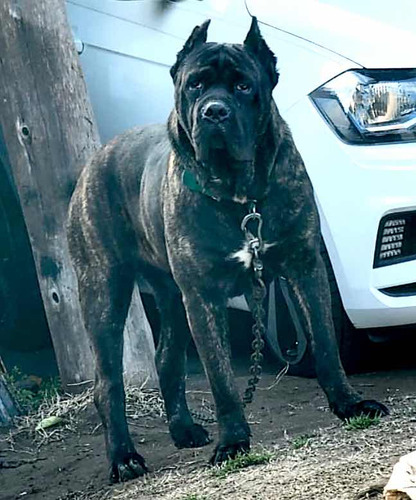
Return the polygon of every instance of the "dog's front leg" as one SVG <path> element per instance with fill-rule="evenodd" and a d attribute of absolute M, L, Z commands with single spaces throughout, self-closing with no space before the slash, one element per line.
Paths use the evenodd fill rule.
<path fill-rule="evenodd" d="M 287 269 L 286 277 L 295 297 L 300 315 L 309 338 L 314 354 L 317 377 L 320 384 L 327 396 L 330 407 L 335 414 L 342 419 L 363 414 L 373 415 L 377 414 L 384 415 L 388 413 L 388 409 L 382 404 L 373 400 L 364 400 L 349 384 L 340 360 L 332 317 L 330 293 L 325 265 L 318 250 L 313 249 L 308 258 L 303 260 L 302 266 L 295 264 Z"/>
<path fill-rule="evenodd" d="M 244 415 L 242 403 L 236 386 L 231 366 L 228 339 L 228 319 L 225 300 L 215 298 L 220 293 L 213 291 L 208 292 L 190 288 L 184 291 L 184 302 L 190 327 L 197 349 L 210 383 L 216 407 L 219 435 L 219 440 L 211 460 L 211 464 L 219 464 L 229 458 L 235 457 L 237 453 L 249 451 L 250 445 L 250 430 Z"/>

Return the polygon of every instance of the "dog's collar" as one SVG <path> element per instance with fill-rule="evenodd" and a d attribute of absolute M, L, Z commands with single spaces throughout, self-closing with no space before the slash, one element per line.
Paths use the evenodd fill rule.
<path fill-rule="evenodd" d="M 201 186 L 198 182 L 195 175 L 189 170 L 184 169 L 182 175 L 182 184 L 192 191 L 200 193 L 205 195 L 216 201 L 220 201 L 222 199 L 217 196 L 210 190 Z M 238 203 L 242 205 L 247 205 L 250 212 L 253 205 L 254 207 L 258 200 L 251 199 L 247 199 L 241 200 L 235 198 L 229 197 L 225 197 L 224 199 Z"/>
<path fill-rule="evenodd" d="M 182 174 L 182 184 L 192 191 L 201 193 L 215 200 L 216 201 L 221 200 L 216 196 L 208 189 L 202 187 L 198 182 L 195 175 L 189 170 L 185 169 Z"/>

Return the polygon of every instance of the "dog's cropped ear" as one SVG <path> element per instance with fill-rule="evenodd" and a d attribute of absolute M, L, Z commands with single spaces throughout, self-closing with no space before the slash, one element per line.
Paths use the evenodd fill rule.
<path fill-rule="evenodd" d="M 279 76 L 276 67 L 277 58 L 267 45 L 260 32 L 258 25 L 257 18 L 253 15 L 251 26 L 243 45 L 253 54 L 257 57 L 259 61 L 265 68 L 272 84 L 272 89 L 277 84 Z"/>
<path fill-rule="evenodd" d="M 210 22 L 210 20 L 206 20 L 201 26 L 196 26 L 187 40 L 184 45 L 180 52 L 177 54 L 177 58 L 175 64 L 171 67 L 170 72 L 173 79 L 175 78 L 177 72 L 179 67 L 185 59 L 187 55 L 191 52 L 197 47 L 205 43 L 207 39 L 207 33 Z"/>

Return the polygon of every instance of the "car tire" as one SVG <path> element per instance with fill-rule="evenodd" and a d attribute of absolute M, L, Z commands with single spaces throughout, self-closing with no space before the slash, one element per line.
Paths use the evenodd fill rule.
<path fill-rule="evenodd" d="M 0 298 L 0 348 L 23 351 L 50 347 L 51 341 L 41 296 L 30 243 L 21 209 L 5 165 L 0 157 Z"/>
<path fill-rule="evenodd" d="M 321 253 L 327 270 L 331 296 L 333 320 L 342 363 L 347 373 L 352 373 L 360 371 L 364 368 L 364 363 L 371 343 L 367 336 L 364 332 L 355 330 L 344 309 L 330 260 L 323 243 Z M 275 280 L 271 285 L 268 308 L 268 324 L 266 339 L 271 352 L 280 360 L 279 349 L 284 352 L 293 346 L 298 337 L 286 300 L 282 291 L 281 280 Z M 290 365 L 288 374 L 306 377 L 316 377 L 314 359 L 311 347 L 308 342 L 305 351 L 301 359 L 298 363 Z M 277 335 L 279 335 L 279 347 L 277 343 Z"/>

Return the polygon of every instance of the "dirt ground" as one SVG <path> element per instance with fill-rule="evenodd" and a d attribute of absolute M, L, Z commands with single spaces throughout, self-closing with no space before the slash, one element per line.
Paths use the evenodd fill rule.
<path fill-rule="evenodd" d="M 246 411 L 253 433 L 252 443 L 255 450 L 267 449 L 275 455 L 269 464 L 249 468 L 221 479 L 216 477 L 206 465 L 215 444 L 197 450 L 176 450 L 169 437 L 160 399 L 154 391 L 144 395 L 146 404 L 129 410 L 129 422 L 134 440 L 152 472 L 147 477 L 125 485 L 107 486 L 107 468 L 102 432 L 90 395 L 83 396 L 78 402 L 58 401 L 57 405 L 65 419 L 65 425 L 46 431 L 34 431 L 36 420 L 21 421 L 19 427 L 0 434 L 0 500 L 27 498 L 33 500 L 80 499 L 155 499 L 206 500 L 226 498 L 239 499 L 297 499 L 326 498 L 331 500 L 354 499 L 360 491 L 368 491 L 360 498 L 380 498 L 378 485 L 386 482 L 393 464 L 399 456 L 416 448 L 414 429 L 416 418 L 415 370 L 400 370 L 351 376 L 354 387 L 367 396 L 384 402 L 392 408 L 392 416 L 385 418 L 380 425 L 363 431 L 348 431 L 329 411 L 324 396 L 315 379 L 305 379 L 287 376 L 277 385 L 273 386 L 275 375 L 274 366 L 267 366 L 254 402 Z M 211 399 L 206 379 L 195 361 L 187 384 L 190 407 L 208 416 L 212 413 Z M 247 382 L 246 367 L 240 364 L 236 369 L 241 392 Z M 215 424 L 209 422 L 206 427 L 215 438 Z M 42 410 L 36 419 L 45 416 Z"/>

